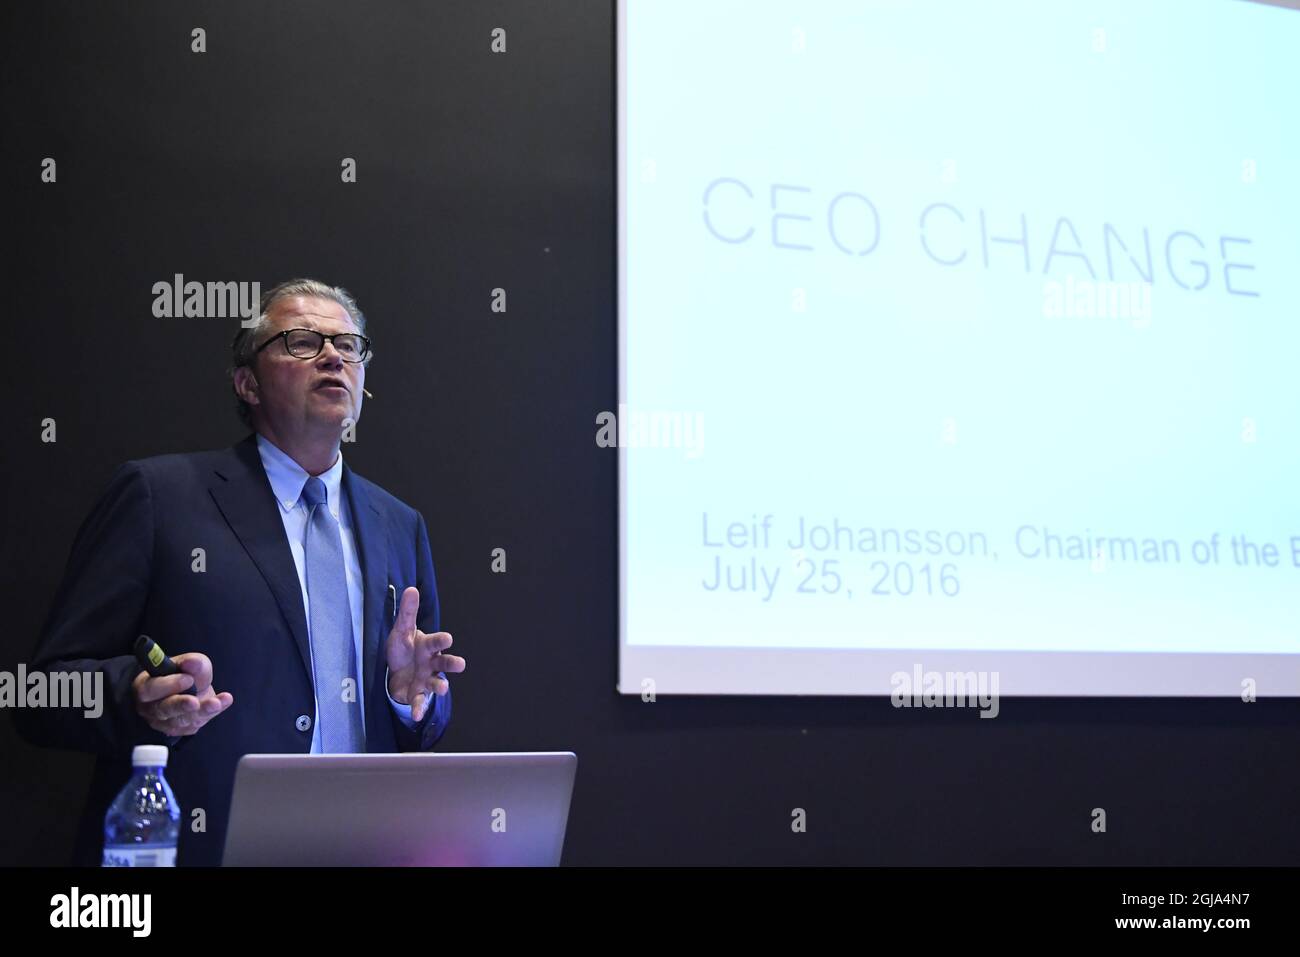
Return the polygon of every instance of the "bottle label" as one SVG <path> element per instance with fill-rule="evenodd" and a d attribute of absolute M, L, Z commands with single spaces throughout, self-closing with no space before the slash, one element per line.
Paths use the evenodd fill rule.
<path fill-rule="evenodd" d="M 108 846 L 104 847 L 102 867 L 176 867 L 176 847 L 130 845 L 128 846 Z"/>

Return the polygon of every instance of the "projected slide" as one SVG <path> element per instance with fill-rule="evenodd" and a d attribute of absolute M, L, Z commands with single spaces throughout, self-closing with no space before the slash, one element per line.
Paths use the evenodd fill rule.
<path fill-rule="evenodd" d="M 1300 11 L 1247 2 L 654 2 L 623 4 L 619 26 L 620 407 L 602 435 L 620 453 L 621 692 L 889 694 L 898 672 L 997 671 L 1001 694 L 1295 695 L 1300 692 L 1300 137 L 1293 97 L 1300 88 Z"/>

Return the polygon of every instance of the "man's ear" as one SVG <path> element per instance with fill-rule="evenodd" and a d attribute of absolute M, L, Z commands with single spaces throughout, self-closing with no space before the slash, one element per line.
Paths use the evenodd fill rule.
<path fill-rule="evenodd" d="M 250 367 L 242 366 L 234 370 L 233 377 L 234 387 L 237 394 L 242 400 L 251 405 L 259 405 L 259 386 L 255 375 Z"/>

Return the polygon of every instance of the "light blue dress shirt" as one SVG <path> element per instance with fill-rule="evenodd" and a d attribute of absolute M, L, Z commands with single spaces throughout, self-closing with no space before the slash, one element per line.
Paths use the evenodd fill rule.
<path fill-rule="evenodd" d="M 256 438 L 259 454 L 277 502 L 300 584 L 309 637 L 311 619 L 305 572 L 305 539 L 308 517 L 307 505 L 299 500 L 309 474 L 288 455 L 259 433 Z M 341 450 L 335 462 L 326 472 L 319 475 L 326 489 L 328 507 L 339 525 L 352 626 L 358 688 L 358 701 L 364 726 L 365 709 L 363 679 L 363 583 L 353 526 L 350 503 L 346 503 L 341 484 L 343 461 Z M 408 728 L 418 727 L 411 714 L 411 706 L 398 703 L 387 692 L 387 668 L 383 687 L 393 710 Z M 320 753 L 320 735 L 318 722 L 313 714 L 313 732 L 310 753 Z M 384 653 L 385 634 L 381 639 L 380 654 Z"/>

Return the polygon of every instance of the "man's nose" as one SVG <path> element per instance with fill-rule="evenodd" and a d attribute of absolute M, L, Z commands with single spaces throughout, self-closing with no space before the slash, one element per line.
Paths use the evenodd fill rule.
<path fill-rule="evenodd" d="M 332 368 L 340 368 L 345 364 L 342 356 L 335 347 L 332 340 L 326 340 L 322 345 L 322 350 L 318 358 L 324 360 L 327 365 Z"/>

